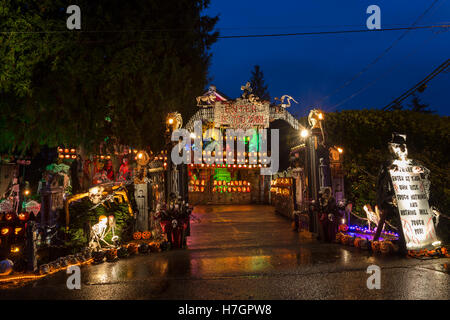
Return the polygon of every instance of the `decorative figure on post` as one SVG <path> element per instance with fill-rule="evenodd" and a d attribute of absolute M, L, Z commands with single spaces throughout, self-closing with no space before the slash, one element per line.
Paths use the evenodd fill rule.
<path fill-rule="evenodd" d="M 247 82 L 245 86 L 241 86 L 241 91 L 243 91 L 242 95 L 242 99 L 248 99 L 250 94 L 251 94 L 252 90 L 250 82 Z"/>
<path fill-rule="evenodd" d="M 203 107 L 205 108 L 211 106 L 216 100 L 216 96 L 215 91 L 216 93 L 216 87 L 212 85 L 209 88 L 208 92 L 207 92 L 203 95 L 196 98 L 198 108 L 199 107 Z"/>
<path fill-rule="evenodd" d="M 173 131 L 182 127 L 183 123 L 182 117 L 180 113 L 176 112 L 172 112 L 167 115 L 166 122 L 167 128 L 169 131 Z"/>
<path fill-rule="evenodd" d="M 140 184 L 147 183 L 147 166 L 150 161 L 150 157 L 148 153 L 145 151 L 140 151 L 139 153 L 138 151 L 136 158 L 137 166 L 134 181 L 135 184 Z"/>
<path fill-rule="evenodd" d="M 277 105 L 277 107 L 287 108 L 291 106 L 291 101 L 294 101 L 297 105 L 298 103 L 295 99 L 288 95 L 284 95 L 280 98 L 276 98 L 278 97 L 273 98 L 277 101 L 280 101 L 280 105 Z"/>

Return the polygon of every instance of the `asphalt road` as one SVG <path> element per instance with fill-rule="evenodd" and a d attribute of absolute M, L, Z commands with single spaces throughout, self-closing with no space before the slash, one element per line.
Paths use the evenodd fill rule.
<path fill-rule="evenodd" d="M 0 287 L 0 299 L 226 299 L 431 299 L 450 299 L 450 274 L 444 265 L 449 265 L 450 259 L 421 260 L 394 256 L 371 255 L 366 251 L 334 244 L 326 244 L 303 238 L 298 234 L 291 231 L 291 222 L 285 218 L 275 214 L 271 206 L 200 206 L 195 208 L 194 215 L 201 220 L 192 222 L 191 235 L 188 239 L 188 249 L 182 249 L 136 256 L 116 262 L 81 267 L 82 285 L 80 290 L 67 290 L 65 272 L 60 272 L 24 285 L 17 284 Z M 367 267 L 374 264 L 381 268 L 381 289 L 368 289 L 366 283 L 368 276 Z"/>

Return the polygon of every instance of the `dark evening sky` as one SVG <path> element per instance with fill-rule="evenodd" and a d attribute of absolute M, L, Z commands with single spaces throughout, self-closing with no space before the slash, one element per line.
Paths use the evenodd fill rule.
<path fill-rule="evenodd" d="M 303 116 L 311 105 L 329 111 L 348 109 L 381 108 L 423 79 L 450 56 L 450 29 L 440 29 L 410 30 L 403 38 L 396 42 L 405 31 L 393 31 L 362 33 L 258 38 L 219 39 L 212 49 L 213 57 L 210 71 L 211 83 L 224 93 L 233 98 L 241 94 L 240 88 L 250 77 L 250 72 L 255 64 L 261 65 L 272 99 L 288 93 L 300 103 L 289 110 Z M 356 29 L 366 29 L 367 7 L 374 4 L 381 8 L 381 28 L 410 27 L 430 6 L 435 0 L 397 0 L 393 1 L 371 0 L 350 0 L 346 1 L 324 0 L 295 1 L 277 0 L 244 1 L 230 0 L 212 0 L 210 7 L 204 12 L 209 15 L 221 15 L 217 27 L 221 35 L 262 34 L 329 31 Z M 450 115 L 450 71 L 439 75 L 429 82 L 428 87 L 419 97 L 442 115 Z M 439 0 L 416 25 L 450 24 L 450 0 Z M 392 48 L 358 77 L 339 91 L 334 92 L 369 65 L 393 44 Z"/>

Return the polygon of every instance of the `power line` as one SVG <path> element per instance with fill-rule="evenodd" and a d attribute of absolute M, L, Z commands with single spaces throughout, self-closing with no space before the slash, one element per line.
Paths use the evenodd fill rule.
<path fill-rule="evenodd" d="M 445 23 L 443 24 L 429 25 L 409 27 L 399 27 L 379 29 L 369 30 L 370 29 L 348 30 L 328 31 L 308 32 L 286 33 L 260 34 L 234 35 L 217 36 L 221 39 L 244 38 L 253 38 L 276 37 L 301 36 L 316 35 L 339 34 L 353 33 L 380 32 L 391 31 L 412 30 L 425 29 L 446 28 L 450 27 L 450 23 Z M 73 32 L 80 33 L 145 33 L 154 32 L 158 30 L 85 30 L 51 30 L 49 31 L 0 31 L 0 34 L 42 34 L 75 33 Z"/>
<path fill-rule="evenodd" d="M 368 30 L 369 29 L 351 30 L 329 31 L 310 32 L 288 33 L 269 34 L 251 35 L 237 35 L 221 36 L 217 37 L 223 39 L 240 38 L 252 38 L 275 37 L 300 36 L 315 35 L 338 34 L 355 33 L 378 32 L 392 31 L 411 30 L 423 29 L 442 28 L 449 28 L 450 24 L 444 24 L 440 25 L 417 26 L 409 27 L 405 27 L 391 28 Z"/>
<path fill-rule="evenodd" d="M 421 88 L 424 88 L 425 84 L 427 83 L 439 74 L 447 69 L 450 65 L 450 59 L 447 59 L 447 60 L 435 69 L 426 77 L 414 86 L 405 92 L 397 98 L 383 108 L 382 110 L 388 110 L 395 106 L 399 104 L 404 100 L 411 95 L 417 90 Z"/>
<path fill-rule="evenodd" d="M 319 104 L 334 95 L 341 90 L 346 87 L 351 83 L 358 78 L 374 65 L 392 49 L 400 40 L 404 38 L 411 29 L 407 29 L 388 47 L 378 56 L 371 62 L 367 65 L 358 73 L 342 85 L 335 90 L 330 94 L 326 96 L 319 101 Z M 435 0 L 413 23 L 411 27 L 415 27 L 420 21 L 439 0 Z M 354 95 L 353 95 L 348 99 L 351 99 Z M 359 92 L 355 94 L 356 96 Z"/>
<path fill-rule="evenodd" d="M 356 96 L 363 92 L 376 83 L 381 79 L 390 74 L 396 69 L 397 69 L 401 66 L 396 64 L 386 72 L 369 83 L 365 86 L 361 88 L 357 91 L 337 104 L 328 109 L 325 111 L 330 112 L 352 99 Z M 409 54 L 404 57 L 404 58 L 408 57 L 417 52 L 420 48 L 424 47 L 427 43 L 433 39 L 434 38 L 428 38 L 418 46 L 417 47 L 414 51 L 409 52 Z"/>

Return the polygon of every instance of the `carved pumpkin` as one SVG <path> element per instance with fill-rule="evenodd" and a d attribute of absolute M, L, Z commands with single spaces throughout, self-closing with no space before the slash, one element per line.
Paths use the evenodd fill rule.
<path fill-rule="evenodd" d="M 19 212 L 18 218 L 19 216 L 19 220 L 23 221 L 27 221 L 29 217 L 29 213 L 27 212 L 21 212 L 20 214 Z"/>
<path fill-rule="evenodd" d="M 147 240 L 151 238 L 152 233 L 149 231 L 144 231 L 142 234 L 142 239 L 143 239 Z"/>
<path fill-rule="evenodd" d="M 142 233 L 138 231 L 133 234 L 133 239 L 136 240 L 140 240 L 142 237 Z"/>
<path fill-rule="evenodd" d="M 371 245 L 373 253 L 374 252 L 379 252 L 380 250 L 380 242 L 378 241 L 372 241 Z"/>
<path fill-rule="evenodd" d="M 394 251 L 393 245 L 391 241 L 382 241 L 380 244 L 380 251 L 385 254 L 390 253 Z"/>

